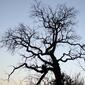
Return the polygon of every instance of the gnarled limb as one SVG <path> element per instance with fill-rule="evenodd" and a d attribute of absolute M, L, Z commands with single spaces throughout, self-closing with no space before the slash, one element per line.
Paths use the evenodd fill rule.
<path fill-rule="evenodd" d="M 27 63 L 24 63 L 16 67 L 13 66 L 14 68 L 12 71 L 8 76 L 8 81 L 10 77 L 15 71 L 16 70 L 22 67 L 24 67 L 28 69 L 31 69 L 37 72 L 42 73 L 44 73 L 42 72 L 44 71 L 37 69 L 41 67 L 36 66 L 32 65 L 34 66 L 28 66 Z"/>

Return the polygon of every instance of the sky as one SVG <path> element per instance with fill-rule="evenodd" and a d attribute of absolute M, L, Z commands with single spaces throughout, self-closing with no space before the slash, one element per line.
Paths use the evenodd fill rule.
<path fill-rule="evenodd" d="M 30 18 L 29 14 L 30 16 L 31 7 L 33 3 L 33 0 L 0 0 L 0 36 L 2 36 L 5 31 L 9 28 L 16 27 L 18 24 L 23 23 L 27 25 L 30 25 L 31 27 L 32 23 L 32 18 Z M 76 26 L 75 27 L 77 34 L 81 36 L 82 37 L 82 41 L 85 42 L 85 17 L 84 18 L 85 14 L 85 0 L 41 0 L 44 4 L 49 5 L 53 7 L 57 6 L 55 5 L 57 4 L 61 4 L 63 3 L 67 5 L 67 6 L 71 6 L 75 7 L 78 11 L 77 22 L 78 22 Z M 1 48 L 0 51 L 0 79 L 3 79 L 6 73 L 9 72 L 10 68 L 11 70 L 11 65 L 16 65 L 19 61 L 20 63 L 20 59 L 22 59 L 18 56 L 17 52 L 14 56 L 12 53 L 12 56 L 10 52 L 5 49 L 7 48 Z M 77 68 L 80 66 L 75 62 L 69 62 L 69 65 L 62 65 L 63 71 L 64 71 L 70 74 L 70 72 L 76 73 L 76 69 L 78 73 L 79 72 L 82 70 L 78 70 L 81 68 Z M 64 66 L 66 66 L 67 69 L 66 70 Z M 68 66 L 72 65 L 70 66 L 72 66 L 72 68 Z M 75 70 L 71 69 L 74 68 L 75 68 Z M 21 75 L 17 76 L 20 77 L 20 76 Z M 72 63 L 73 63 L 75 64 L 71 64 Z M 4 83 L 3 85 L 5 85 Z"/>

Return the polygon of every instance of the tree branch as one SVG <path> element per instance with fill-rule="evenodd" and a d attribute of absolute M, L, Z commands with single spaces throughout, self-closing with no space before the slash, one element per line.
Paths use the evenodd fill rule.
<path fill-rule="evenodd" d="M 52 63 L 47 61 L 40 57 L 40 55 L 38 55 L 38 58 L 46 64 L 48 64 L 52 66 Z"/>
<path fill-rule="evenodd" d="M 81 53 L 74 54 L 76 53 L 71 53 L 71 49 L 68 54 L 64 53 L 63 52 L 63 56 L 59 59 L 58 58 L 58 62 L 61 61 L 63 62 L 67 62 L 69 60 L 74 60 L 80 58 L 85 59 L 84 57 L 81 57 L 85 55 L 85 54 L 80 52 Z M 68 56 L 70 58 L 62 59 L 67 56 Z"/>
<path fill-rule="evenodd" d="M 39 80 L 36 85 L 39 85 L 47 73 L 46 71 L 44 74 L 43 72 L 43 74 Z"/>
<path fill-rule="evenodd" d="M 16 67 L 13 66 L 14 68 L 10 74 L 8 75 L 8 79 L 9 81 L 10 77 L 15 71 L 16 70 L 24 66 L 25 67 L 29 69 L 31 69 L 37 72 L 42 73 L 44 72 L 42 70 L 38 70 L 39 67 L 37 66 L 28 66 L 27 63 L 24 63 Z"/>
<path fill-rule="evenodd" d="M 82 45 L 78 43 L 72 43 L 68 41 L 59 41 L 56 43 L 64 43 L 68 44 L 72 46 L 78 46 L 84 50 L 85 50 L 85 44 Z"/>

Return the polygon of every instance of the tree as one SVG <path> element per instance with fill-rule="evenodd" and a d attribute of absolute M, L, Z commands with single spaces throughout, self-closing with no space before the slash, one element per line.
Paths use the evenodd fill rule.
<path fill-rule="evenodd" d="M 46 8 L 45 8 L 40 5 L 42 4 L 37 2 L 33 5 L 32 14 L 33 18 L 35 17 L 38 22 L 37 24 L 39 25 L 37 29 L 36 27 L 33 29 L 28 26 L 24 26 L 26 25 L 21 24 L 17 27 L 14 29 L 9 29 L 4 36 L 1 41 L 2 45 L 2 46 L 6 47 L 5 46 L 10 50 L 13 51 L 17 49 L 23 49 L 25 50 L 21 53 L 26 52 L 26 54 L 22 54 L 22 55 L 24 58 L 25 59 L 23 63 L 22 63 L 18 66 L 14 67 L 13 71 L 9 74 L 9 79 L 15 70 L 16 70 L 22 67 L 24 67 L 28 69 L 30 69 L 42 74 L 42 75 L 38 81 L 36 85 L 39 85 L 48 72 L 48 71 L 52 71 L 54 74 L 56 82 L 57 85 L 64 85 L 62 82 L 61 69 L 59 64 L 60 62 L 64 62 L 64 63 L 70 60 L 74 60 L 82 58 L 83 59 L 84 59 L 85 51 L 85 44 L 81 43 L 80 44 L 78 40 L 79 38 L 75 33 L 73 26 L 75 25 L 76 11 L 73 7 L 67 7 L 66 5 L 62 5 L 58 6 L 55 10 L 50 7 Z M 59 56 L 56 54 L 58 50 L 62 45 L 67 51 L 61 52 L 61 56 L 57 57 Z M 30 63 L 32 64 L 29 64 Z"/>

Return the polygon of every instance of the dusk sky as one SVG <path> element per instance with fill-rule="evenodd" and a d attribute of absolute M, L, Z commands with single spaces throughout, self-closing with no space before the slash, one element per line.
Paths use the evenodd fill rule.
<path fill-rule="evenodd" d="M 34 0 L 0 0 L 0 38 L 7 29 L 10 28 L 18 26 L 18 24 L 23 23 L 26 25 L 31 26 L 32 22 L 32 18 L 30 18 L 30 14 L 31 8 L 33 1 Z M 76 7 L 74 8 L 78 10 L 77 22 L 77 25 L 75 27 L 77 34 L 81 36 L 82 37 L 82 41 L 85 42 L 85 27 L 84 29 L 85 25 L 85 0 L 41 0 L 43 4 L 44 3 L 45 5 L 49 5 L 53 7 L 54 7 L 58 4 L 56 3 L 61 4 L 63 3 L 66 4 L 67 6 Z M 3 79 L 6 74 L 4 73 L 10 72 L 11 67 L 9 66 L 13 65 L 17 65 L 18 63 L 19 61 L 20 63 L 21 58 L 17 53 L 17 51 L 15 55 L 11 54 L 13 55 L 11 55 L 10 51 L 7 51 L 6 48 L 1 48 L 0 51 L 0 79 Z M 70 61 L 68 65 L 62 65 L 61 69 L 62 67 L 63 71 L 67 72 L 69 75 L 71 72 L 76 73 L 76 69 L 77 71 L 77 73 L 83 70 L 80 69 L 80 68 L 78 63 L 74 62 L 73 63 L 72 65 Z M 2 82 L 1 80 L 2 85 L 8 85 L 3 83 Z M 66 66 L 67 69 L 65 69 L 65 66 Z M 19 75 L 18 77 L 20 77 Z M 11 83 L 10 85 L 12 85 Z"/>

